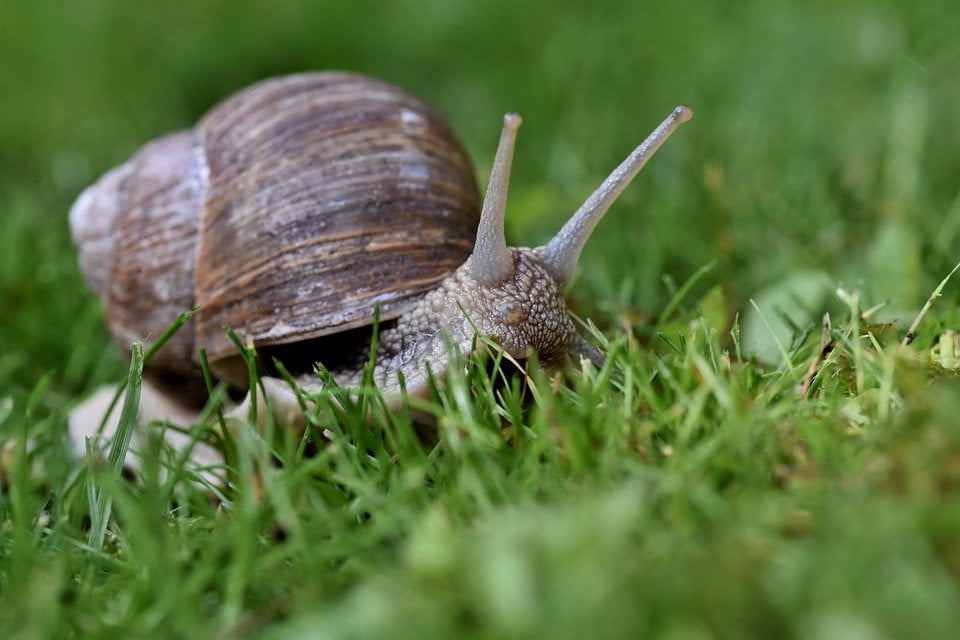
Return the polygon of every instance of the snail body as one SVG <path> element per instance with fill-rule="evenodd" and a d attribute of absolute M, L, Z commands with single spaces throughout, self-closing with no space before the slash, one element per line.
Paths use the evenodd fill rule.
<path fill-rule="evenodd" d="M 398 392 L 401 373 L 411 394 L 427 390 L 427 364 L 432 375 L 444 375 L 450 344 L 469 351 L 478 333 L 495 341 L 515 359 L 538 352 L 541 364 L 554 368 L 572 353 L 599 361 L 600 355 L 577 335 L 562 298 L 584 244 L 597 222 L 650 156 L 691 112 L 679 106 L 611 175 L 549 242 L 537 248 L 509 248 L 504 237 L 504 210 L 519 116 L 507 114 L 482 210 L 468 159 L 445 121 L 424 102 L 381 81 L 349 73 L 308 73 L 268 80 L 241 91 L 211 110 L 193 129 L 164 136 L 142 148 L 131 160 L 107 173 L 76 200 L 69 219 L 86 281 L 103 300 L 111 333 L 122 350 L 135 340 L 156 338 L 182 311 L 199 306 L 197 314 L 149 363 L 144 375 L 162 392 L 184 404 L 201 402 L 205 391 L 197 364 L 197 350 L 204 347 L 218 376 L 241 386 L 233 345 L 222 329 L 225 325 L 257 346 L 325 365 L 341 386 L 356 386 L 368 356 L 370 329 L 377 309 L 381 320 L 374 380 L 385 392 Z M 267 377 L 265 388 L 274 399 L 297 407 L 287 385 Z M 297 378 L 308 391 L 321 385 L 310 369 Z"/>

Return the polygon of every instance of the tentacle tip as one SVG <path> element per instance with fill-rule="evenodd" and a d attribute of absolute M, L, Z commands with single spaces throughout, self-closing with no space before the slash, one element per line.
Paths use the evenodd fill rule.
<path fill-rule="evenodd" d="M 674 110 L 671 117 L 678 123 L 683 123 L 688 121 L 693 118 L 693 113 L 691 109 L 684 105 L 679 105 Z"/>
<path fill-rule="evenodd" d="M 522 123 L 522 117 L 517 113 L 513 112 L 509 112 L 504 115 L 504 126 L 514 131 L 518 129 Z"/>

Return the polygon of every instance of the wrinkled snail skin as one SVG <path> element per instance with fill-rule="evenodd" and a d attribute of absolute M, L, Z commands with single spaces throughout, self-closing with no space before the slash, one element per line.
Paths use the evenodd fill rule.
<path fill-rule="evenodd" d="M 480 286 L 473 277 L 469 260 L 400 319 L 396 325 L 380 332 L 374 380 L 385 393 L 399 392 L 398 373 L 402 374 L 410 393 L 419 393 L 426 384 L 426 362 L 433 374 L 442 376 L 446 370 L 448 345 L 455 345 L 464 353 L 470 350 L 475 334 L 492 338 L 514 359 L 523 359 L 536 351 L 543 366 L 552 368 L 559 365 L 575 345 L 576 330 L 567 313 L 562 294 L 533 251 L 527 248 L 510 249 L 513 272 L 496 286 Z M 361 373 L 358 366 L 331 370 L 334 378 L 343 386 L 359 386 Z M 316 376 L 300 378 L 301 385 L 308 389 L 316 387 Z M 363 359 L 367 359 L 366 351 L 361 351 Z"/>
<path fill-rule="evenodd" d="M 614 171 L 550 241 L 536 248 L 508 248 L 504 233 L 504 216 L 519 115 L 507 113 L 479 220 L 475 182 L 462 149 L 447 126 L 431 107 L 384 82 L 352 74 L 314 73 L 269 80 L 237 94 L 210 112 L 194 130 L 160 138 L 80 196 L 70 215 L 86 280 L 104 301 L 112 334 L 120 341 L 158 335 L 183 310 L 199 304 L 201 309 L 179 342 L 158 352 L 160 369 L 146 371 L 152 402 L 141 407 L 143 420 L 172 418 L 161 399 L 191 398 L 186 388 L 197 383 L 196 350 L 205 347 L 219 376 L 238 383 L 243 376 L 230 373 L 231 352 L 218 325 L 226 324 L 258 346 L 291 344 L 371 324 L 377 307 L 382 321 L 373 379 L 388 397 L 398 395 L 400 373 L 409 394 L 427 394 L 427 375 L 444 376 L 450 346 L 467 354 L 478 334 L 499 344 L 512 358 L 525 358 L 535 351 L 545 367 L 557 367 L 572 355 L 602 362 L 600 354 L 577 334 L 562 298 L 588 236 L 612 203 L 663 142 L 692 112 L 679 106 Z M 369 332 L 332 362 L 321 352 L 309 356 L 323 363 L 341 386 L 356 387 L 369 356 Z M 303 419 L 297 397 L 283 380 L 264 376 L 264 390 L 278 419 L 298 425 Z M 82 406 L 70 417 L 73 439 L 96 431 L 90 406 Z M 187 273 L 167 274 L 175 266 L 169 257 L 117 256 L 122 251 L 161 251 L 172 245 Z M 296 379 L 308 393 L 320 389 L 319 377 L 307 372 Z M 171 308 L 141 310 L 133 307 L 172 301 Z M 231 414 L 245 418 L 250 395 Z M 154 324 L 134 329 L 135 317 L 144 316 Z"/>

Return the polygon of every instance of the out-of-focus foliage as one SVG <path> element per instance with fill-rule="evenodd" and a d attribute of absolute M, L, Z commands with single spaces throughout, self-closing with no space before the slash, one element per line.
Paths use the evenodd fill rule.
<path fill-rule="evenodd" d="M 928 295 L 960 258 L 960 14 L 954 1 L 664 2 L 505 0 L 133 3 L 129 0 L 0 0 L 0 636 L 313 637 L 320 633 L 385 637 L 520 636 L 810 637 L 942 636 L 957 630 L 960 607 L 960 437 L 957 433 L 958 281 L 949 281 L 910 348 L 895 347 Z M 438 397 L 439 444 L 419 444 L 407 419 L 347 412 L 320 425 L 336 432 L 337 443 L 308 458 L 291 442 L 238 441 L 238 456 L 287 463 L 228 487 L 221 507 L 186 479 L 147 464 L 139 482 L 118 483 L 95 463 L 79 462 L 64 442 L 65 413 L 87 390 L 123 378 L 124 367 L 108 343 L 98 304 L 82 285 L 65 216 L 78 192 L 153 136 L 188 126 L 232 91 L 276 74 L 337 67 L 390 79 L 436 104 L 463 138 L 484 184 L 504 111 L 523 114 L 508 213 L 508 235 L 515 244 L 535 244 L 549 236 L 624 155 L 678 102 L 696 114 L 648 166 L 596 230 L 570 293 L 571 306 L 610 337 L 611 362 L 602 372 L 560 380 L 533 379 L 540 402 L 524 407 L 519 387 L 495 386 L 482 365 L 444 384 Z M 89 549 L 88 501 L 108 495 L 115 505 L 102 549 Z"/>

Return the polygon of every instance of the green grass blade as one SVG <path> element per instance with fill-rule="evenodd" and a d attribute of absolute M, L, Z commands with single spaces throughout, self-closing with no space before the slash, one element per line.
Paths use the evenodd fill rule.
<path fill-rule="evenodd" d="M 130 365 L 125 387 L 126 391 L 116 431 L 113 437 L 107 461 L 107 472 L 116 479 L 120 476 L 137 421 L 144 363 L 145 359 L 141 342 L 133 345 Z M 95 489 L 95 498 L 91 504 L 91 524 L 88 539 L 88 546 L 94 549 L 101 549 L 111 513 L 111 500 L 101 485 Z M 90 482 L 97 483 L 95 476 L 91 476 Z"/>

